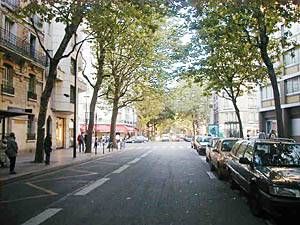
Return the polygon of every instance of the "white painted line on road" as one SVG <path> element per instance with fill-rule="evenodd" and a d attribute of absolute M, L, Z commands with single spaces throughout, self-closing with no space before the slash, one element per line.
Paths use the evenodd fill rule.
<path fill-rule="evenodd" d="M 75 195 L 77 195 L 82 196 L 87 194 L 98 187 L 102 185 L 109 180 L 111 179 L 109 178 L 102 178 L 89 185 L 85 187 L 79 191 L 74 194 Z"/>
<path fill-rule="evenodd" d="M 141 161 L 141 158 L 137 158 L 129 162 L 127 163 L 129 164 L 133 164 L 139 161 L 140 159 Z"/>
<path fill-rule="evenodd" d="M 112 172 L 113 173 L 120 173 L 127 169 L 127 168 L 131 166 L 126 164 L 124 165 Z"/>
<path fill-rule="evenodd" d="M 34 217 L 22 224 L 23 225 L 38 225 L 42 223 L 48 219 L 53 216 L 57 213 L 63 209 L 61 208 L 50 208 L 48 209 L 47 209 L 38 215 Z"/>
<path fill-rule="evenodd" d="M 152 152 L 153 151 L 149 151 L 140 156 L 142 158 L 146 157 L 146 156 Z"/>
<path fill-rule="evenodd" d="M 215 175 L 211 172 L 208 171 L 207 174 L 208 175 L 210 179 L 216 179 Z"/>

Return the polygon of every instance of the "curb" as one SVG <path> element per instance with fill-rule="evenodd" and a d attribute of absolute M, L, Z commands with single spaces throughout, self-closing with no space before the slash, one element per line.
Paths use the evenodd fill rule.
<path fill-rule="evenodd" d="M 96 160 L 98 159 L 114 153 L 123 152 L 124 150 L 122 151 L 115 151 L 107 153 L 103 155 L 95 156 L 92 158 L 85 159 L 74 162 L 69 163 L 61 165 L 50 167 L 52 168 L 49 168 L 41 170 L 35 170 L 23 173 L 21 173 L 16 176 L 10 177 L 0 178 L 0 186 L 5 185 L 19 181 L 34 176 L 36 176 L 49 173 L 54 171 L 57 170 L 66 168 L 72 166 L 91 161 Z"/>

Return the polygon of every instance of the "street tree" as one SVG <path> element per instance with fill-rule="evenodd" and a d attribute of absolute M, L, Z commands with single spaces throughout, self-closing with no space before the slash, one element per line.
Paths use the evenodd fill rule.
<path fill-rule="evenodd" d="M 263 1 L 259 0 L 249 1 L 244 1 L 234 0 L 230 1 L 214 0 L 209 1 L 197 0 L 193 0 L 196 6 L 200 15 L 199 17 L 199 28 L 202 23 L 208 20 L 213 20 L 213 17 L 222 18 L 215 26 L 211 26 L 212 30 L 220 26 L 227 27 L 234 27 L 232 34 L 236 31 L 244 33 L 244 40 L 250 44 L 252 48 L 257 50 L 264 65 L 267 71 L 267 75 L 272 85 L 273 91 L 277 124 L 277 132 L 279 137 L 283 137 L 285 133 L 284 131 L 280 98 L 277 80 L 276 71 L 273 64 L 278 61 L 278 57 L 282 49 L 283 39 L 285 44 L 287 44 L 287 40 L 278 36 L 278 32 L 280 35 L 280 24 L 288 27 L 294 22 L 298 22 L 299 18 L 299 7 L 295 4 L 297 1 L 288 0 L 282 1 L 271 0 Z"/>
<path fill-rule="evenodd" d="M 38 119 L 37 130 L 37 138 L 35 156 L 35 162 L 39 163 L 43 162 L 43 144 L 45 132 L 45 122 L 49 100 L 57 77 L 57 68 L 61 60 L 69 57 L 84 40 L 77 41 L 73 46 L 69 52 L 66 52 L 71 39 L 76 33 L 78 28 L 88 13 L 91 7 L 99 1 L 87 0 L 76 1 L 62 0 L 34 0 L 29 3 L 18 11 L 18 16 L 26 18 L 33 18 L 34 15 L 39 15 L 43 21 L 51 23 L 53 21 L 61 23 L 65 25 L 64 34 L 62 39 L 59 44 L 58 48 L 51 54 L 45 46 L 41 39 L 38 29 L 35 25 L 34 20 L 30 19 L 31 24 L 35 31 L 38 40 L 41 47 L 45 53 L 48 59 L 48 73 L 46 77 L 46 82 L 41 97 Z"/>

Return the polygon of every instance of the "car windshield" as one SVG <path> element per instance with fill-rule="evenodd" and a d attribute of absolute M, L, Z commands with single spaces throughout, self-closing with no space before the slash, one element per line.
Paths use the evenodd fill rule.
<path fill-rule="evenodd" d="M 300 165 L 300 144 L 293 144 L 271 143 L 259 143 L 256 148 L 254 156 L 254 160 L 255 164 L 265 166 L 280 166 L 299 167 Z"/>
<path fill-rule="evenodd" d="M 211 138 L 209 137 L 203 137 L 201 141 L 204 142 L 210 142 Z"/>
<path fill-rule="evenodd" d="M 226 151 L 227 152 L 231 151 L 231 150 L 233 146 L 237 141 L 238 140 L 224 140 L 222 146 L 222 151 Z"/>

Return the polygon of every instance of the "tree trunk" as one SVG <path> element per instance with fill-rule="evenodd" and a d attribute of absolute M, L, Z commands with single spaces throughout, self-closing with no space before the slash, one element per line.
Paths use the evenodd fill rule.
<path fill-rule="evenodd" d="M 268 55 L 267 50 L 268 49 L 264 48 L 262 49 L 261 50 L 261 54 L 264 62 L 267 67 L 269 79 L 270 79 L 273 91 L 275 107 L 276 118 L 277 124 L 277 133 L 278 137 L 284 137 L 284 129 L 283 124 L 282 113 L 280 97 L 277 79 L 273 65 L 272 61 L 271 60 Z"/>
<path fill-rule="evenodd" d="M 278 137 L 284 137 L 284 129 L 283 122 L 281 105 L 279 92 L 277 80 L 276 75 L 273 64 L 269 56 L 268 51 L 269 38 L 267 34 L 265 15 L 259 10 L 258 9 L 257 19 L 259 26 L 259 32 L 260 42 L 259 47 L 261 56 L 267 68 L 268 72 L 269 79 L 270 79 L 273 90 L 276 117 L 277 125 L 277 131 Z"/>
<path fill-rule="evenodd" d="M 239 136 L 240 138 L 244 138 L 243 129 L 242 122 L 239 109 L 237 105 L 237 103 L 236 99 L 232 99 L 232 101 L 235 111 L 238 121 L 239 125 Z"/>
<path fill-rule="evenodd" d="M 78 20 L 78 24 L 71 24 L 65 28 L 65 34 L 59 46 L 59 47 L 54 56 L 50 61 L 49 70 L 45 86 L 41 96 L 40 106 L 39 111 L 38 117 L 37 138 L 36 147 L 35 158 L 34 162 L 39 163 L 43 163 L 43 146 L 45 131 L 44 127 L 46 119 L 47 111 L 49 100 L 56 80 L 57 74 L 57 67 L 74 33 L 76 32 L 81 21 Z"/>
<path fill-rule="evenodd" d="M 97 71 L 98 69 L 97 76 L 97 80 L 95 85 L 93 89 L 93 93 L 92 98 L 90 104 L 89 122 L 88 126 L 87 135 L 87 140 L 85 152 L 87 153 L 91 153 L 92 145 L 92 137 L 94 125 L 94 119 L 96 103 L 97 103 L 98 93 L 103 80 L 103 74 L 105 55 L 105 54 L 102 43 L 101 45 L 100 43 L 100 50 L 99 48 L 100 54 L 100 56 L 97 61 L 98 61 L 98 66 Z"/>
<path fill-rule="evenodd" d="M 49 99 L 51 95 L 55 82 L 56 78 L 56 70 L 58 63 L 59 62 L 51 61 L 49 72 L 45 87 L 43 91 L 41 96 L 39 112 L 38 117 L 37 138 L 35 155 L 35 159 L 34 162 L 38 163 L 42 163 L 44 158 L 44 145 L 43 147 L 45 132 L 45 128 L 44 128 L 47 112 Z"/>
<path fill-rule="evenodd" d="M 111 120 L 110 135 L 110 139 L 112 143 L 112 147 L 115 148 L 117 148 L 116 135 L 116 126 L 118 111 L 118 100 L 119 99 L 115 98 L 113 104 L 113 108 Z"/>

